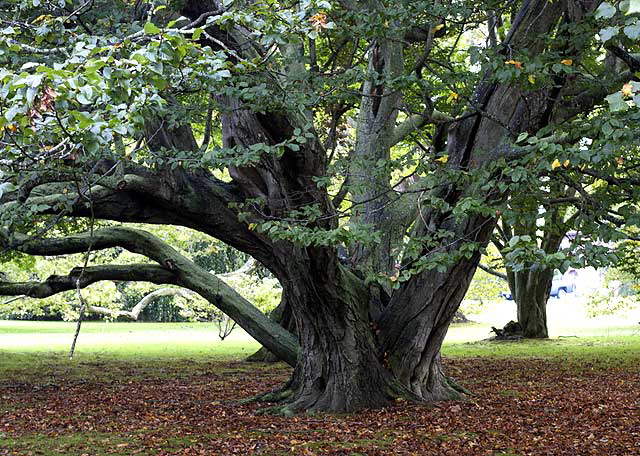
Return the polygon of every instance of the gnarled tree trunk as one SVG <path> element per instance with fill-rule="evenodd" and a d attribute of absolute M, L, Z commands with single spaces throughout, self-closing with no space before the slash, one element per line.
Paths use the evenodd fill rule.
<path fill-rule="evenodd" d="M 342 412 L 364 408 L 372 408 L 384 406 L 400 393 L 397 387 L 395 392 L 393 378 L 383 365 L 383 359 L 371 329 L 368 311 L 368 291 L 361 281 L 338 264 L 335 258 L 327 257 L 325 261 L 318 262 L 315 258 L 305 258 L 306 268 L 300 268 L 297 276 L 293 277 L 290 297 L 299 332 L 299 339 L 305 350 L 300 366 L 300 384 L 291 401 L 284 410 L 296 410 Z"/>
<path fill-rule="evenodd" d="M 443 373 L 440 358 L 440 349 L 449 326 L 465 294 L 479 262 L 480 254 L 476 252 L 471 258 L 460 261 L 445 272 L 427 271 L 419 276 L 420 280 L 409 281 L 394 294 L 380 321 L 380 325 L 383 329 L 383 346 L 391 369 L 396 379 L 406 388 L 417 396 L 427 401 L 441 400 L 459 397 L 461 389 Z M 467 225 L 470 234 L 475 235 L 478 242 L 487 242 L 493 228 L 492 220 L 477 217 Z"/>

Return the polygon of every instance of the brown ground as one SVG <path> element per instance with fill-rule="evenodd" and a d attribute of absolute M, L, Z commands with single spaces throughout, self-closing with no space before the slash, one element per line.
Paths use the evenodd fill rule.
<path fill-rule="evenodd" d="M 75 375 L 43 373 L 39 380 L 20 381 L 0 377 L 0 454 L 62 454 L 69 455 L 122 454 L 194 454 L 231 455 L 235 454 L 436 455 L 640 455 L 640 369 L 633 366 L 618 367 L 588 362 L 570 364 L 538 359 L 499 360 L 466 358 L 447 361 L 448 371 L 478 395 L 467 401 L 450 402 L 431 408 L 401 403 L 391 409 L 368 411 L 348 416 L 300 416 L 290 419 L 255 415 L 258 404 L 240 405 L 235 401 L 278 386 L 288 375 L 287 368 L 241 363 L 188 363 L 139 367 L 116 363 L 88 366 L 97 373 L 84 380 Z"/>

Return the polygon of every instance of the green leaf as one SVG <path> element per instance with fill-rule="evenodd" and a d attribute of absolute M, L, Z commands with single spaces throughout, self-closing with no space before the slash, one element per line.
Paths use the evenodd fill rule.
<path fill-rule="evenodd" d="M 88 105 L 92 103 L 90 99 L 88 99 L 86 95 L 83 93 L 79 93 L 76 98 L 78 101 L 79 102 L 84 105 Z"/>
<path fill-rule="evenodd" d="M 144 30 L 145 34 L 156 34 L 160 33 L 160 29 L 154 24 L 150 22 L 146 22 L 144 26 Z"/>
<path fill-rule="evenodd" d="M 81 129 L 85 129 L 92 125 L 93 123 L 93 119 L 84 112 L 80 111 L 72 111 L 71 113 L 75 118 L 78 123 L 78 127 Z"/>
<path fill-rule="evenodd" d="M 627 35 L 630 39 L 634 40 L 637 40 L 640 36 L 640 21 L 639 21 L 635 23 L 635 24 L 627 26 L 623 29 L 626 36 Z"/>
<path fill-rule="evenodd" d="M 11 122 L 15 117 L 21 110 L 21 106 L 14 104 L 5 112 L 5 117 L 8 122 Z"/>
<path fill-rule="evenodd" d="M 39 66 L 40 64 L 36 62 L 28 62 L 24 64 L 23 64 L 21 68 L 21 70 L 25 70 Z"/>
<path fill-rule="evenodd" d="M 9 182 L 5 182 L 0 184 L 0 197 L 6 192 L 10 192 L 15 190 L 16 188 L 16 186 Z"/>
<path fill-rule="evenodd" d="M 628 104 L 624 100 L 623 96 L 621 92 L 616 92 L 606 97 L 606 99 L 609 104 L 610 110 L 613 112 L 625 111 L 629 108 Z"/>
<path fill-rule="evenodd" d="M 605 2 L 600 5 L 596 11 L 595 16 L 600 19 L 606 19 L 610 18 L 614 16 L 616 12 L 616 8 L 612 5 L 609 3 Z"/>
<path fill-rule="evenodd" d="M 609 40 L 615 36 L 619 33 L 619 27 L 615 26 L 611 26 L 613 27 L 607 27 L 603 29 L 602 28 L 599 33 L 601 41 L 605 42 Z"/>

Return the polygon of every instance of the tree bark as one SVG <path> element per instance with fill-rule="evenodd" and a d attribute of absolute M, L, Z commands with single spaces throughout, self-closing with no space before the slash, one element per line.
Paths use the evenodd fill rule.
<path fill-rule="evenodd" d="M 553 275 L 553 271 L 548 269 L 532 271 L 528 270 L 514 272 L 508 272 L 510 288 L 517 307 L 517 319 L 523 329 L 523 336 L 526 338 L 549 338 L 547 323 L 546 307 L 550 292 Z"/>
<path fill-rule="evenodd" d="M 240 152 L 258 144 L 281 147 L 278 153 L 266 152 L 252 162 L 229 168 L 232 183 L 221 182 L 205 169 L 195 172 L 167 168 L 102 179 L 89 206 L 79 195 L 66 214 L 131 222 L 174 223 L 202 230 L 258 259 L 280 280 L 297 329 L 302 355 L 293 336 L 264 315 L 222 282 L 167 246 L 135 230 L 101 229 L 102 237 L 70 236 L 64 242 L 36 241 L 22 244 L 44 255 L 73 253 L 118 245 L 153 258 L 175 283 L 198 293 L 215 304 L 273 352 L 296 368 L 282 413 L 309 411 L 348 412 L 387 405 L 398 396 L 421 402 L 457 398 L 462 390 L 444 374 L 440 357 L 441 344 L 479 262 L 481 248 L 487 244 L 496 220 L 483 212 L 457 216 L 450 211 L 424 205 L 414 225 L 414 236 L 422 239 L 444 231 L 452 236 L 404 257 L 403 267 L 416 266 L 415 274 L 395 290 L 386 306 L 378 306 L 379 314 L 371 315 L 371 302 L 377 299 L 366 284 L 339 264 L 336 246 L 315 245 L 303 247 L 293 241 L 276 239 L 249 227 L 269 221 L 291 220 L 291 214 L 310 208 L 322 216 L 303 221 L 304 228 L 323 231 L 336 229 L 338 217 L 321 182 L 327 178 L 327 155 L 317 134 L 294 149 L 281 146 L 314 122 L 306 107 L 299 112 L 277 103 L 266 112 L 256 112 L 230 95 L 218 95 L 224 148 Z M 470 173 L 497 159 L 508 159 L 513 141 L 523 131 L 534 133 L 546 124 L 563 85 L 530 90 L 515 82 L 498 83 L 489 71 L 470 99 L 466 114 L 448 126 L 447 171 Z M 402 96 L 395 88 L 380 85 L 381 77 L 366 83 L 357 129 L 357 155 L 366 160 L 387 160 L 397 132 L 395 122 Z M 373 188 L 362 173 L 364 189 L 351 188 L 358 204 L 353 221 L 389 226 L 379 247 L 356 246 L 353 260 L 376 272 L 389 272 L 395 267 L 392 244 L 406 234 L 390 222 L 389 195 L 393 190 L 388 172 L 379 173 Z M 539 38 L 553 32 L 561 17 L 578 20 L 582 11 L 594 9 L 598 1 L 554 2 L 547 0 L 525 0 L 498 52 L 508 59 L 513 50 L 527 49 L 532 59 L 542 52 L 547 41 Z M 372 69 L 393 79 L 402 73 L 402 46 L 399 39 L 368 43 Z M 206 43 L 216 49 L 224 47 L 253 60 L 254 45 L 230 23 L 225 29 L 207 28 L 217 41 Z M 185 124 L 172 134 L 163 129 L 148 146 L 195 151 L 199 150 Z M 477 190 L 465 185 L 446 181 L 432 192 L 451 208 Z M 184 2 L 182 14 L 193 20 L 210 11 L 222 9 L 215 0 Z M 420 261 L 435 253 L 452 255 L 457 259 L 442 270 L 420 268 Z M 508 196 L 498 191 L 498 176 L 494 176 L 486 201 L 502 201 Z M 46 213 L 53 214 L 61 195 L 39 197 Z M 467 242 L 478 247 L 468 256 L 455 257 Z M 263 84 L 268 85 L 277 77 L 266 71 Z M 294 65 L 296 72 L 305 71 L 304 65 Z M 25 294 L 25 287 L 14 289 Z"/>
<path fill-rule="evenodd" d="M 480 258 L 480 253 L 476 251 L 471 258 L 462 260 L 445 272 L 426 271 L 407 282 L 395 292 L 380 321 L 382 332 L 382 345 L 395 378 L 412 393 L 426 401 L 444 400 L 459 397 L 462 390 L 443 373 L 440 358 L 440 349 L 449 326 L 467 290 Z M 480 243 L 486 243 L 493 229 L 493 220 L 482 217 L 478 217 L 470 220 L 466 227 L 468 235 Z"/>
<path fill-rule="evenodd" d="M 343 412 L 388 405 L 393 399 L 402 395 L 409 396 L 399 385 L 385 366 L 384 358 L 378 347 L 370 325 L 368 303 L 368 291 L 362 282 L 338 264 L 335 257 L 318 255 L 319 252 L 310 252 L 301 264 L 294 270 L 300 271 L 292 278 L 289 297 L 299 331 L 299 339 L 306 352 L 300 363 L 296 390 L 281 411 L 286 414 L 303 410 L 310 412 L 318 411 Z"/>
<path fill-rule="evenodd" d="M 517 319 L 523 329 L 523 337 L 528 338 L 544 339 L 549 337 L 547 322 L 546 306 L 550 296 L 554 270 L 536 263 L 527 265 L 524 270 L 515 271 L 507 264 L 507 281 L 513 298 L 517 307 Z M 568 229 L 563 219 L 564 211 L 557 208 L 548 208 L 544 215 L 544 225 L 539 225 L 537 216 L 539 208 L 537 202 L 527 196 L 516 199 L 515 205 L 520 209 L 529 211 L 529 216 L 520 217 L 517 225 L 510 227 L 503 219 L 504 232 L 520 236 L 525 235 L 536 241 L 539 230 L 543 232 L 542 238 L 539 242 L 539 248 L 547 254 L 553 254 L 557 252 Z M 505 244 L 510 240 L 504 238 Z M 535 216 L 531 217 L 532 212 Z"/>
<path fill-rule="evenodd" d="M 293 334 L 297 335 L 297 331 L 293 317 L 290 303 L 288 302 L 284 291 L 279 305 L 270 313 L 269 318 Z M 245 361 L 254 362 L 259 362 L 272 363 L 280 361 L 278 357 L 263 346 L 256 352 L 248 357 Z"/>

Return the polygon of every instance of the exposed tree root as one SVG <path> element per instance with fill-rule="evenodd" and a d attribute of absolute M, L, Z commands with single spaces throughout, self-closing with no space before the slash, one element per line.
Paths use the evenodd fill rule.
<path fill-rule="evenodd" d="M 469 396 L 476 396 L 476 394 L 459 384 L 451 378 L 447 376 L 445 376 L 446 381 L 449 386 L 458 393 L 463 394 Z M 460 399 L 463 397 L 461 396 L 457 398 L 451 398 L 454 399 Z"/>

